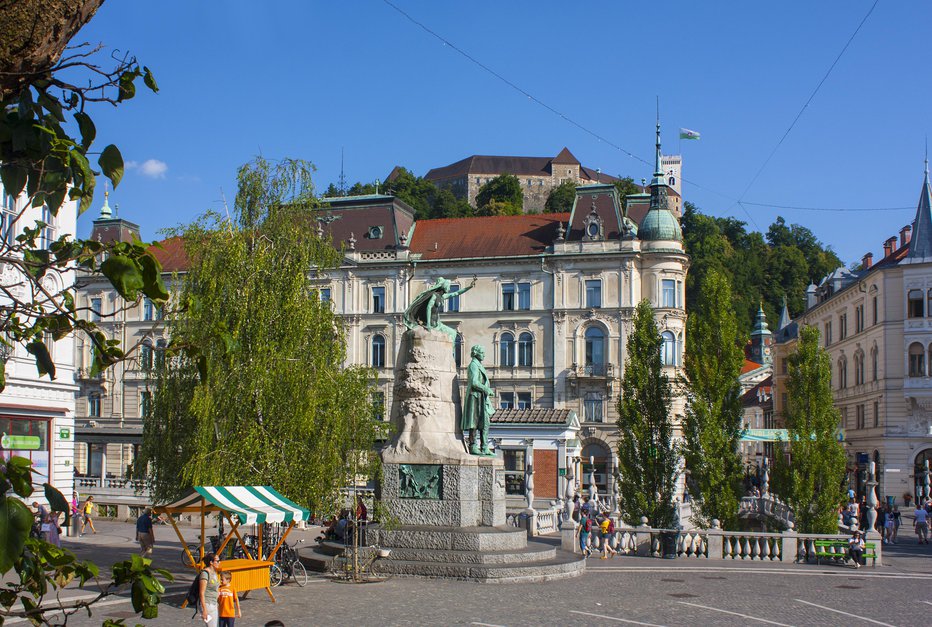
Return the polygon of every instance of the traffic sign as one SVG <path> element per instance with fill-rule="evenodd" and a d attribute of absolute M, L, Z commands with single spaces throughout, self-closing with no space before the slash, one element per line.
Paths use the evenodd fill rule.
<path fill-rule="evenodd" d="M 41 440 L 39 436 L 13 435 L 3 434 L 0 438 L 0 448 L 11 450 L 39 450 L 41 447 Z"/>

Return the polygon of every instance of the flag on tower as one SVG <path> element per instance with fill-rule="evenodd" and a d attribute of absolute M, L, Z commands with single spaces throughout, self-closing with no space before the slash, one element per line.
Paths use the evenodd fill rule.
<path fill-rule="evenodd" d="M 680 128 L 680 139 L 695 140 L 700 140 L 700 133 L 686 128 Z"/>

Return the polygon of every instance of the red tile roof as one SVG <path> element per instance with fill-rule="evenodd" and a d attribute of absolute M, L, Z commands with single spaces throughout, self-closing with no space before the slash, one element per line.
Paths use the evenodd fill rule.
<path fill-rule="evenodd" d="M 436 259 L 470 258 L 516 256 L 541 254 L 554 241 L 559 223 L 569 221 L 570 213 L 554 214 L 530 214 L 514 216 L 502 216 L 421 220 L 417 222 L 410 247 L 412 253 L 420 253 L 425 260 Z"/>
<path fill-rule="evenodd" d="M 564 147 L 561 151 L 551 162 L 555 164 L 559 164 L 580 165 L 580 163 L 567 147 Z"/>
<path fill-rule="evenodd" d="M 752 361 L 748 359 L 745 359 L 740 372 L 742 375 L 747 373 L 759 369 L 763 365 Z"/>
<path fill-rule="evenodd" d="M 161 264 L 164 272 L 175 272 L 186 271 L 189 267 L 189 261 L 184 249 L 183 239 L 179 236 L 175 236 L 158 242 L 162 248 L 152 245 L 149 249 Z"/>

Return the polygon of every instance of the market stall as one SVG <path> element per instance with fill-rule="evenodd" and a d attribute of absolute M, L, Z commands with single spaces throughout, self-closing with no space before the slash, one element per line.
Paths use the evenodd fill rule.
<path fill-rule="evenodd" d="M 264 588 L 274 603 L 275 599 L 271 591 L 269 570 L 273 563 L 277 552 L 296 523 L 308 520 L 310 512 L 291 501 L 269 486 L 199 486 L 174 503 L 153 508 L 155 515 L 166 514 L 194 568 L 200 571 L 205 553 L 206 528 L 206 517 L 211 514 L 218 514 L 229 523 L 230 529 L 214 552 L 220 556 L 231 541 L 238 542 L 246 558 L 221 560 L 220 570 L 232 572 L 234 588 L 240 592 Z M 265 552 L 262 545 L 263 532 L 258 533 L 258 546 L 253 549 L 249 548 L 240 532 L 240 527 L 244 525 L 263 525 L 267 523 L 288 523 L 288 527 L 271 551 Z M 201 541 L 197 557 L 191 554 L 173 516 L 180 514 L 195 514 L 200 517 Z"/>

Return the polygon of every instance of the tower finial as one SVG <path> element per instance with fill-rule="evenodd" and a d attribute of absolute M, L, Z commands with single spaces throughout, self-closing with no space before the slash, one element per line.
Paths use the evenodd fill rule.
<path fill-rule="evenodd" d="M 109 192 L 107 188 L 107 184 L 105 182 L 105 198 L 103 206 L 100 213 L 100 218 L 112 218 L 112 212 L 108 202 L 109 198 Z"/>
<path fill-rule="evenodd" d="M 655 178 L 664 176 L 661 163 L 661 138 L 660 131 L 661 129 L 659 111 L 659 96 L 657 96 L 656 115 L 656 145 L 655 168 L 655 173 L 654 171 Z"/>

